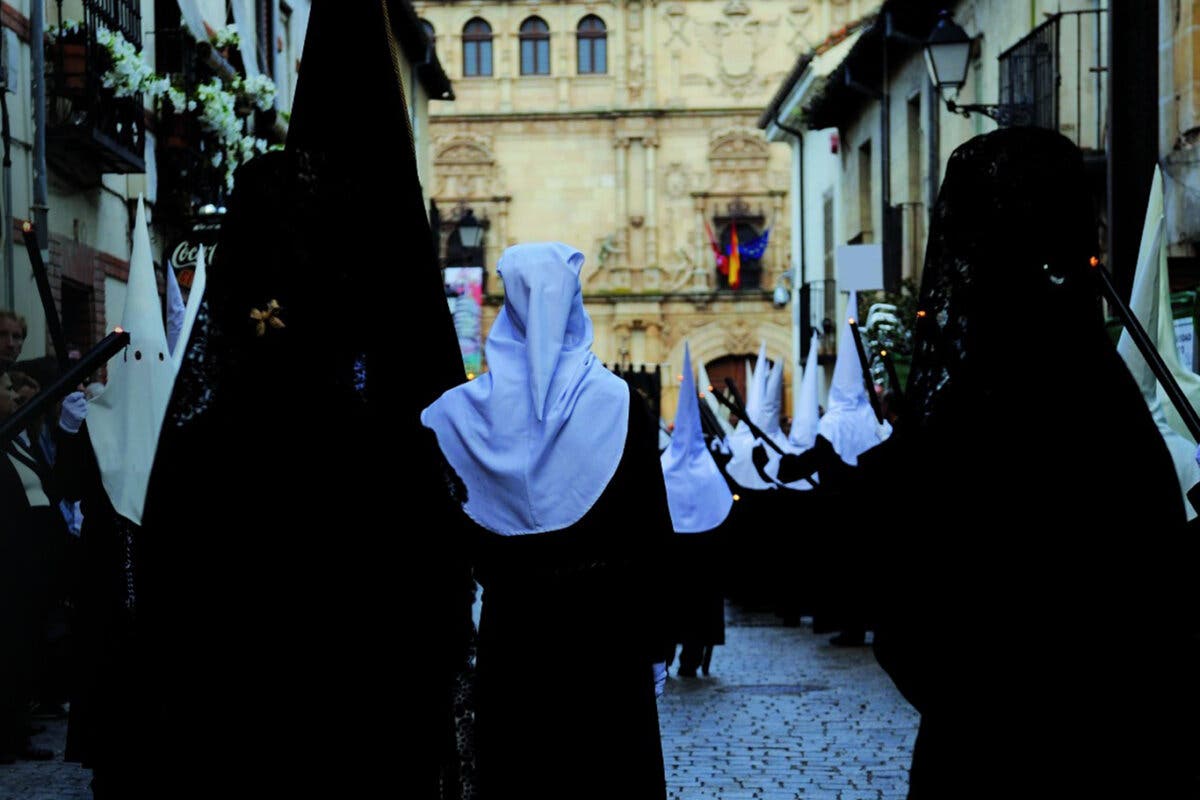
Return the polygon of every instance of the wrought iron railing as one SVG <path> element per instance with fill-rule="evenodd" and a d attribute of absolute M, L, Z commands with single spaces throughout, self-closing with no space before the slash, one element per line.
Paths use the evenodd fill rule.
<path fill-rule="evenodd" d="M 156 154 L 159 171 L 159 207 L 156 214 L 165 222 L 176 225 L 186 225 L 201 207 L 208 205 L 224 206 L 227 198 L 226 165 L 215 156 L 220 152 L 216 136 L 202 124 L 198 110 L 179 112 L 168 103 L 164 105 L 160 115 Z M 156 30 L 157 71 L 170 77 L 174 85 L 182 90 L 186 96 L 193 96 L 196 87 L 212 79 L 216 73 L 200 54 L 200 46 L 183 26 Z"/>
<path fill-rule="evenodd" d="M 1008 112 L 1007 124 L 1031 125 L 1059 131 L 1085 150 L 1104 150 L 1104 123 L 1107 110 L 1106 9 L 1089 9 L 1056 13 L 999 56 L 1000 103 Z"/>
<path fill-rule="evenodd" d="M 113 90 L 104 86 L 103 79 L 111 64 L 107 48 L 98 41 L 97 32 L 102 27 L 120 34 L 137 48 L 142 47 L 140 5 L 134 0 L 83 0 L 81 25 L 75 30 L 63 29 L 63 1 L 57 0 L 59 30 L 46 43 L 47 138 L 48 157 L 60 170 L 75 174 L 80 180 L 93 181 L 103 172 L 127 173 L 144 171 L 145 113 L 141 94 L 118 98 Z"/>

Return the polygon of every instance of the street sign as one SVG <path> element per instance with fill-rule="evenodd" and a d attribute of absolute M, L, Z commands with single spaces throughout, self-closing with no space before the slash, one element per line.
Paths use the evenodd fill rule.
<path fill-rule="evenodd" d="M 884 288 L 883 273 L 883 257 L 882 246 L 878 244 L 844 245 L 838 246 L 835 253 L 837 274 L 837 289 L 842 292 L 878 290 Z"/>

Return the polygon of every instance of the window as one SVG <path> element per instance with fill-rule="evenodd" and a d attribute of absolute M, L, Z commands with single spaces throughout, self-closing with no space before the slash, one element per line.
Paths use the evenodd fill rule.
<path fill-rule="evenodd" d="M 588 15 L 581 20 L 577 29 L 577 70 L 579 74 L 606 74 L 606 29 L 602 20 L 594 15 Z"/>
<path fill-rule="evenodd" d="M 492 75 L 492 29 L 487 22 L 479 18 L 474 18 L 465 25 L 463 31 L 463 77 L 483 77 Z"/>
<path fill-rule="evenodd" d="M 275 28 L 275 7 L 273 3 L 261 0 L 256 5 L 256 24 L 257 46 L 260 60 L 263 67 L 263 72 L 268 76 L 274 78 L 275 68 L 276 39 Z"/>
<path fill-rule="evenodd" d="M 548 25 L 541 19 L 537 17 L 531 17 L 521 24 L 519 35 L 521 59 L 521 74 L 525 75 L 540 74 L 550 74 L 550 37 Z"/>
<path fill-rule="evenodd" d="M 872 189 L 871 185 L 872 155 L 872 149 L 870 139 L 861 145 L 858 150 L 857 168 L 858 208 L 859 221 L 858 240 L 848 243 L 870 243 L 872 227 Z"/>

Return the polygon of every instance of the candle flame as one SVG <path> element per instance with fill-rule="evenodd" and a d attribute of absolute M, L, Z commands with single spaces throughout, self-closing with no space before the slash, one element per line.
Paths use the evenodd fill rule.
<path fill-rule="evenodd" d="M 848 321 L 850 325 L 855 325 L 857 320 L 853 317 L 849 317 Z"/>
<path fill-rule="evenodd" d="M 733 494 L 732 497 L 733 500 L 736 501 L 740 500 L 740 495 L 736 494 Z"/>
<path fill-rule="evenodd" d="M 22 233 L 29 233 L 33 230 L 33 226 L 31 221 L 26 220 L 22 224 Z"/>
<path fill-rule="evenodd" d="M 880 354 L 882 357 L 886 357 L 887 356 L 887 352 L 886 350 L 882 350 L 881 349 Z"/>
<path fill-rule="evenodd" d="M 123 328 L 119 326 L 118 326 L 113 329 L 113 333 L 115 334 L 119 334 L 124 332 Z"/>
<path fill-rule="evenodd" d="M 1093 268 L 1099 265 L 1099 260 L 1096 256 L 1092 256 L 1089 260 L 1090 264 Z"/>
<path fill-rule="evenodd" d="M 472 372 L 468 372 L 466 376 L 468 380 L 472 380 L 476 377 L 474 373 Z"/>
<path fill-rule="evenodd" d="M 916 314 L 918 318 L 922 318 L 926 316 L 927 312 L 924 310 L 918 310 Z"/>
<path fill-rule="evenodd" d="M 682 382 L 683 378 L 683 376 L 684 375 L 680 374 L 677 376 L 677 380 L 681 382 Z"/>

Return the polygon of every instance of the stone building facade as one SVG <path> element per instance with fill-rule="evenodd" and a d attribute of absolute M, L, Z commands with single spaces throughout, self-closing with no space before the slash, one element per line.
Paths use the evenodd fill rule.
<path fill-rule="evenodd" d="M 432 195 L 440 211 L 444 241 L 468 208 L 487 226 L 481 257 L 487 272 L 482 336 L 498 311 L 503 289 L 493 270 L 503 249 L 517 242 L 555 239 L 577 246 L 586 256 L 583 277 L 585 303 L 595 324 L 597 354 L 608 363 L 659 365 L 663 371 L 662 416 L 673 419 L 684 340 L 690 343 L 694 362 L 707 365 L 711 377 L 744 380 L 743 366 L 765 340 L 769 357 L 793 360 L 791 307 L 772 304 L 772 291 L 790 268 L 789 153 L 786 145 L 768 144 L 755 121 L 798 55 L 873 4 L 854 0 L 642 0 L 498 2 L 419 0 L 413 6 L 435 35 L 437 55 L 454 84 L 455 101 L 431 107 Z M 759 262 L 745 261 L 742 286 L 732 290 L 716 268 L 705 225 L 725 243 L 736 224 L 741 245 L 770 228 L 770 241 Z"/>

